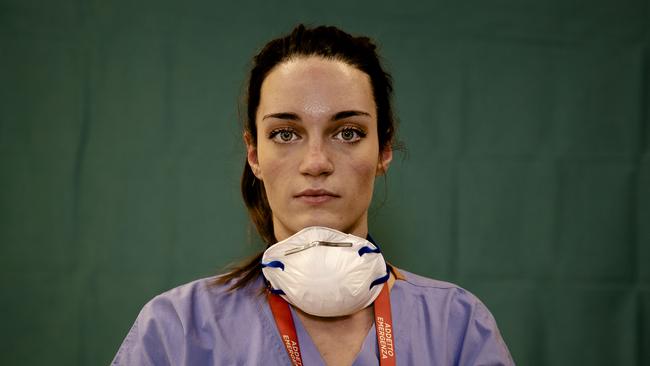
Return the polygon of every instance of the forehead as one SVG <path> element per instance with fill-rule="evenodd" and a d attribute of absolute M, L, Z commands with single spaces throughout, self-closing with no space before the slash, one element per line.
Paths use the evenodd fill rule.
<path fill-rule="evenodd" d="M 347 109 L 360 109 L 375 116 L 375 105 L 369 76 L 365 73 L 345 62 L 317 57 L 293 58 L 276 66 L 267 76 L 262 84 L 259 110 L 278 109 L 290 109 L 296 112 L 308 112 L 312 111 L 331 112 Z"/>

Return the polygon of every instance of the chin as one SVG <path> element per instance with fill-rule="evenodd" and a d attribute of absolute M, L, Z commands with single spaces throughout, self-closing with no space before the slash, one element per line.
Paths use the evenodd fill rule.
<path fill-rule="evenodd" d="M 326 227 L 340 231 L 345 233 L 349 233 L 353 231 L 359 224 L 355 222 L 347 222 L 343 221 L 338 217 L 334 215 L 326 215 L 328 216 L 310 217 L 306 218 L 300 221 L 298 231 L 303 229 L 307 227 L 316 226 Z"/>
<path fill-rule="evenodd" d="M 299 231 L 307 227 L 315 226 L 319 226 L 326 227 L 338 230 L 344 226 L 340 220 L 335 219 L 334 215 L 305 215 L 301 217 L 297 215 L 298 216 L 294 223 L 294 228 Z"/>
<path fill-rule="evenodd" d="M 299 230 L 301 230 L 307 227 L 317 226 L 330 228 L 333 229 L 337 230 L 342 231 L 342 226 L 336 223 L 326 220 L 310 220 L 301 225 L 300 226 Z"/>

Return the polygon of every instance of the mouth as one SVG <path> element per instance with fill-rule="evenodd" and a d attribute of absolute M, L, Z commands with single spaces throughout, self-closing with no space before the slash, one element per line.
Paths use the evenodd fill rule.
<path fill-rule="evenodd" d="M 293 196 L 304 203 L 313 204 L 318 204 L 325 203 L 340 197 L 339 195 L 323 189 L 306 189 Z"/>

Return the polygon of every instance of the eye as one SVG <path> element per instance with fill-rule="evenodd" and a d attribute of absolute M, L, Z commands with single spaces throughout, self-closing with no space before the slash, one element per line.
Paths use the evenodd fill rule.
<path fill-rule="evenodd" d="M 366 133 L 358 128 L 346 127 L 338 132 L 333 138 L 341 140 L 345 142 L 356 142 L 360 140 L 366 136 Z"/>
<path fill-rule="evenodd" d="M 269 138 L 278 143 L 289 143 L 300 138 L 293 129 L 287 128 L 281 128 L 271 131 Z"/>

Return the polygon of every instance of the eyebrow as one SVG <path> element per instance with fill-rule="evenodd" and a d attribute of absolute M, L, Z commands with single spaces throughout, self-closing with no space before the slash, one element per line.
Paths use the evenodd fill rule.
<path fill-rule="evenodd" d="M 365 116 L 370 117 L 371 115 L 366 112 L 355 110 L 347 110 L 336 113 L 331 120 L 335 121 L 351 117 L 360 116 Z M 300 119 L 297 114 L 293 113 L 285 112 L 278 113 L 274 113 L 266 115 L 261 119 L 263 120 L 268 118 L 272 118 L 295 121 Z"/>

